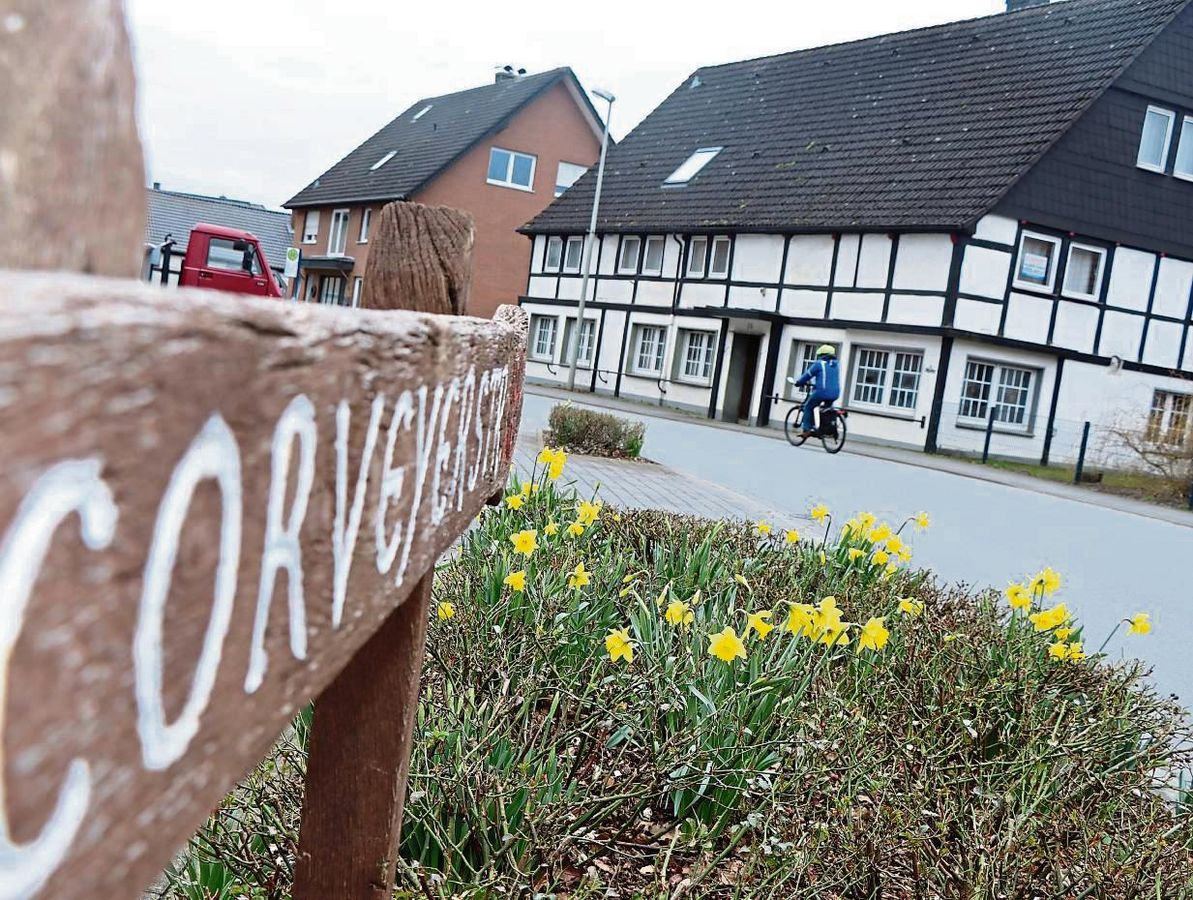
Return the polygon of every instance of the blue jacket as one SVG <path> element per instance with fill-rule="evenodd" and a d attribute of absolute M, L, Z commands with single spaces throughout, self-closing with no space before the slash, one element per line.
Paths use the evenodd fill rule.
<path fill-rule="evenodd" d="M 839 399 L 840 393 L 839 362 L 834 358 L 816 360 L 797 381 L 797 385 L 802 386 L 811 383 L 813 393 L 827 399 Z"/>

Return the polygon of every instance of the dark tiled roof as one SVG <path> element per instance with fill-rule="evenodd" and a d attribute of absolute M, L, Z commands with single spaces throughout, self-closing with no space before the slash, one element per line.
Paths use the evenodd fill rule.
<path fill-rule="evenodd" d="M 280 269 L 284 265 L 286 249 L 291 246 L 290 215 L 284 211 L 271 210 L 261 205 L 225 198 L 149 188 L 147 192 L 148 212 L 146 227 L 146 243 L 161 244 L 169 233 L 176 242 L 176 251 L 185 251 L 189 234 L 196 224 L 201 223 L 224 226 L 250 232 L 258 238 L 271 267 Z"/>
<path fill-rule="evenodd" d="M 860 228 L 962 228 L 980 218 L 1190 0 L 1067 0 L 1042 7 L 855 42 L 697 70 L 609 154 L 601 205 L 600 230 L 822 230 Z M 583 231 L 588 225 L 595 179 L 591 172 L 527 226 L 528 231 Z M 662 188 L 662 181 L 696 148 L 724 145 L 724 151 L 685 187 Z"/>
<path fill-rule="evenodd" d="M 571 78 L 582 97 L 586 97 L 570 68 L 565 67 L 515 79 L 506 80 L 447 95 L 421 99 L 346 156 L 283 205 L 293 207 L 352 201 L 401 199 L 409 196 L 489 133 L 499 129 L 517 110 L 563 78 Z M 393 150 L 395 155 L 375 171 L 372 166 Z"/>

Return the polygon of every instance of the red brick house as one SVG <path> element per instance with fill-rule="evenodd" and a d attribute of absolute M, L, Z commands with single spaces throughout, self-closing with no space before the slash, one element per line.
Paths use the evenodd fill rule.
<path fill-rule="evenodd" d="M 532 245 L 516 230 L 543 210 L 599 158 L 602 123 L 572 69 L 562 68 L 534 75 L 518 74 L 508 67 L 498 72 L 495 83 L 452 94 L 419 100 L 283 205 L 293 213 L 294 245 L 302 249 L 304 262 L 297 296 L 303 300 L 345 305 L 359 305 L 372 219 L 383 204 L 397 199 L 455 207 L 470 212 L 476 220 L 475 273 L 469 305 L 470 314 L 487 317 L 502 303 L 515 303 L 525 287 Z"/>

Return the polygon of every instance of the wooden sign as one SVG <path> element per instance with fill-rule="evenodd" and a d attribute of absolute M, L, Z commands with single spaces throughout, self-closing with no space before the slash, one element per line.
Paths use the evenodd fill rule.
<path fill-rule="evenodd" d="M 408 313 L 320 308 L 75 276 L 0 273 L 0 773 L 0 897 L 137 897 L 237 780 L 257 763 L 303 703 L 319 694 L 382 627 L 506 479 L 518 422 L 525 327 L 521 312 L 506 307 L 494 322 Z M 323 700 L 316 711 L 316 743 L 325 736 Z"/>

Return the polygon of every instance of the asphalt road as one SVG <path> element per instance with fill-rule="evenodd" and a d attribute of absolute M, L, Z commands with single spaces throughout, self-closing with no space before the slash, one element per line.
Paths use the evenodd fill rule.
<path fill-rule="evenodd" d="M 863 509 L 894 522 L 923 509 L 933 518 L 930 531 L 914 536 L 916 564 L 933 569 L 946 582 L 1001 587 L 1047 565 L 1062 573 L 1065 584 L 1059 595 L 1085 624 L 1087 652 L 1097 648 L 1119 620 L 1135 612 L 1150 612 L 1155 630 L 1147 637 L 1127 636 L 1122 629 L 1107 646 L 1107 653 L 1142 657 L 1154 667 L 1154 681 L 1159 691 L 1176 694 L 1186 706 L 1193 705 L 1193 528 L 1073 500 L 923 467 L 847 453 L 831 456 L 809 446 L 798 450 L 770 437 L 643 415 L 628 415 L 648 423 L 644 456 L 749 496 L 768 506 L 801 513 L 821 501 L 843 518 Z M 522 431 L 542 430 L 555 399 L 527 394 Z"/>

